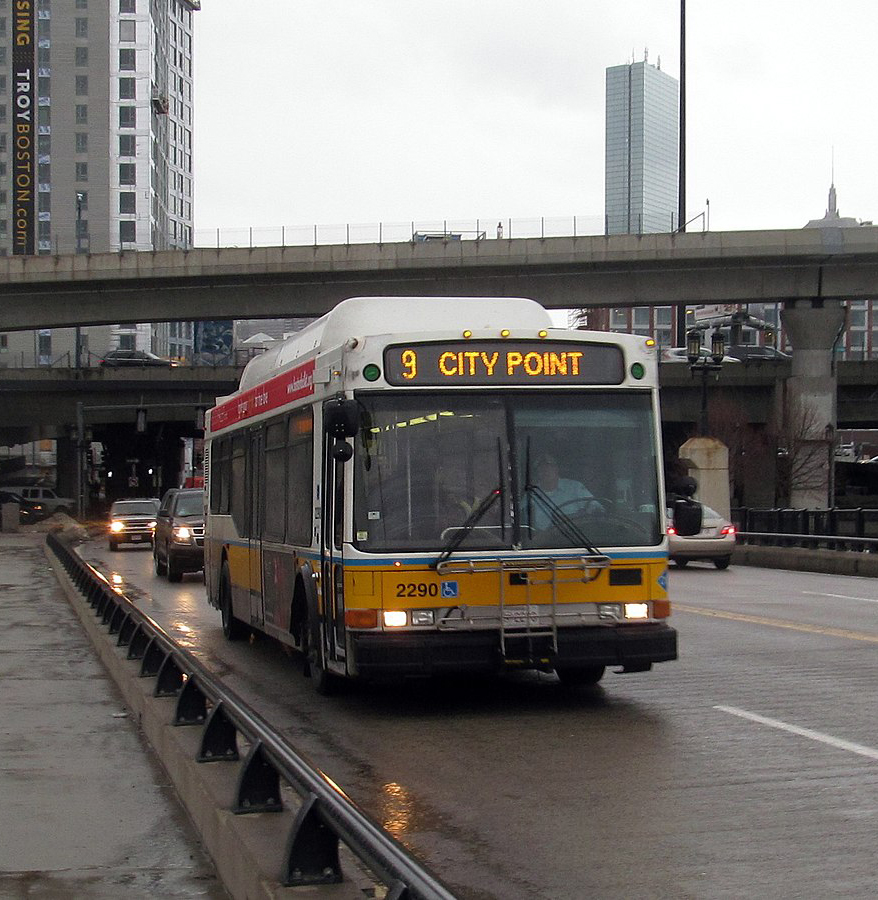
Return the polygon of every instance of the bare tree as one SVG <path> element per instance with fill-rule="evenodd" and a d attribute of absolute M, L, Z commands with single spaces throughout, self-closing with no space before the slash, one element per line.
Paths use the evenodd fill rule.
<path fill-rule="evenodd" d="M 782 505 L 788 505 L 793 492 L 824 492 L 828 483 L 827 467 L 831 464 L 829 453 L 831 446 L 831 436 L 827 436 L 826 426 L 813 405 L 787 395 L 783 401 L 781 423 L 774 433 L 778 460 L 776 492 L 777 502 Z"/>

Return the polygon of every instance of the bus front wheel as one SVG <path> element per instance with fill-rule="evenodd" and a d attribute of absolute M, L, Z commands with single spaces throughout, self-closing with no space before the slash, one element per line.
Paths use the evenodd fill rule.
<path fill-rule="evenodd" d="M 247 633 L 247 626 L 234 616 L 232 610 L 232 599 L 231 582 L 228 564 L 224 562 L 222 568 L 220 584 L 220 606 L 222 618 L 222 630 L 225 637 L 231 641 L 239 640 L 245 637 Z"/>
<path fill-rule="evenodd" d="M 605 671 L 605 666 L 599 665 L 595 666 L 571 667 L 562 667 L 555 670 L 562 684 L 566 686 L 584 686 L 597 684 L 603 676 Z"/>

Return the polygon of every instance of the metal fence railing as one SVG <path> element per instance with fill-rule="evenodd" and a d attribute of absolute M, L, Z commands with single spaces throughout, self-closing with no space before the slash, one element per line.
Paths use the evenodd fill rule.
<path fill-rule="evenodd" d="M 731 518 L 738 530 L 739 542 L 745 543 L 780 546 L 821 547 L 829 549 L 860 550 L 866 552 L 878 552 L 878 509 L 866 508 L 836 508 L 823 509 L 757 508 L 736 508 L 731 511 Z"/>
<path fill-rule="evenodd" d="M 342 880 L 338 849 L 341 840 L 388 889 L 386 897 L 431 900 L 454 900 L 454 895 L 390 835 L 363 812 L 319 770 L 306 761 L 262 717 L 226 687 L 190 653 L 177 645 L 164 630 L 74 552 L 68 540 L 53 533 L 48 536 L 47 544 L 110 635 L 117 635 L 117 646 L 127 647 L 127 659 L 140 662 L 140 677 L 155 678 L 154 697 L 176 698 L 175 725 L 202 728 L 197 763 L 240 762 L 232 811 L 237 814 L 282 812 L 282 781 L 300 795 L 302 803 L 287 839 L 283 872 L 278 873 L 278 881 L 287 886 L 328 885 Z M 239 760 L 238 736 L 250 747 L 243 761 Z"/>

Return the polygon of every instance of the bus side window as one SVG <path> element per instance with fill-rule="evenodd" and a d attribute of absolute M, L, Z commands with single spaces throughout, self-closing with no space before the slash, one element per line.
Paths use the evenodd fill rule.
<path fill-rule="evenodd" d="M 286 503 L 288 498 L 286 465 L 287 461 L 286 443 L 287 435 L 287 420 L 282 420 L 269 423 L 266 428 L 265 436 L 265 499 L 263 514 L 263 537 L 268 540 L 283 541 L 286 516 Z"/>
<path fill-rule="evenodd" d="M 310 546 L 312 541 L 313 495 L 313 417 L 310 408 L 295 413 L 290 417 L 287 450 L 288 455 L 287 520 L 286 527 L 287 541 L 292 544 Z"/>
<path fill-rule="evenodd" d="M 248 437 L 246 433 L 235 435 L 232 445 L 231 472 L 230 510 L 237 533 L 241 536 L 249 536 L 249 507 L 247 495 L 247 474 L 245 462 Z"/>

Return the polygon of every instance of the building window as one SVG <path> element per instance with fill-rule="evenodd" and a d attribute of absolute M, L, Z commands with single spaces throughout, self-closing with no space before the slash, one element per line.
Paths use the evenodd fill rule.
<path fill-rule="evenodd" d="M 75 94 L 78 96 L 88 96 L 88 75 L 75 75 Z"/>
<path fill-rule="evenodd" d="M 88 209 L 88 193 L 84 191 L 80 191 L 76 193 L 76 200 L 78 209 L 77 212 L 79 213 Z"/>
<path fill-rule="evenodd" d="M 40 221 L 37 223 L 38 229 L 37 227 L 38 238 L 41 240 L 50 240 L 51 236 L 51 221 Z"/>
<path fill-rule="evenodd" d="M 75 162 L 75 180 L 78 182 L 88 181 L 88 164 L 84 162 Z"/>
<path fill-rule="evenodd" d="M 119 13 L 136 13 L 136 0 L 119 0 Z"/>
<path fill-rule="evenodd" d="M 88 46 L 77 46 L 75 49 L 75 65 L 79 67 L 84 67 L 88 66 Z"/>
<path fill-rule="evenodd" d="M 119 183 L 123 185 L 132 185 L 136 184 L 136 168 L 135 164 L 127 163 L 119 163 Z"/>
<path fill-rule="evenodd" d="M 136 214 L 136 196 L 135 192 L 120 192 L 119 197 L 119 214 Z"/>
<path fill-rule="evenodd" d="M 75 107 L 75 123 L 78 125 L 84 125 L 88 123 L 88 109 L 87 105 L 81 104 L 77 104 Z"/>
<path fill-rule="evenodd" d="M 119 236 L 120 244 L 131 243 L 136 243 L 136 223 L 133 221 L 121 221 L 119 224 Z"/>
<path fill-rule="evenodd" d="M 121 77 L 119 80 L 119 99 L 136 99 L 136 82 L 135 78 L 127 77 Z"/>
<path fill-rule="evenodd" d="M 47 192 L 38 193 L 38 212 L 51 212 L 51 194 Z"/>
<path fill-rule="evenodd" d="M 50 106 L 38 106 L 38 125 L 43 126 L 51 126 L 51 117 Z"/>
<path fill-rule="evenodd" d="M 75 135 L 75 151 L 78 153 L 86 153 L 88 150 L 88 134 L 86 133 L 77 132 Z"/>
<path fill-rule="evenodd" d="M 134 71 L 136 68 L 136 51 L 133 49 L 119 49 L 119 71 Z"/>
<path fill-rule="evenodd" d="M 136 107 L 132 106 L 121 106 L 119 109 L 119 128 L 136 128 Z"/>
<path fill-rule="evenodd" d="M 88 5 L 88 0 L 76 0 L 75 8 L 80 9 L 87 9 Z"/>
<path fill-rule="evenodd" d="M 119 136 L 119 156 L 136 156 L 136 139 L 134 135 L 125 134 Z"/>
<path fill-rule="evenodd" d="M 75 18 L 75 36 L 78 38 L 88 38 L 88 18 Z"/>
<path fill-rule="evenodd" d="M 136 42 L 136 21 L 127 19 L 119 21 L 119 36 L 120 42 Z"/>

